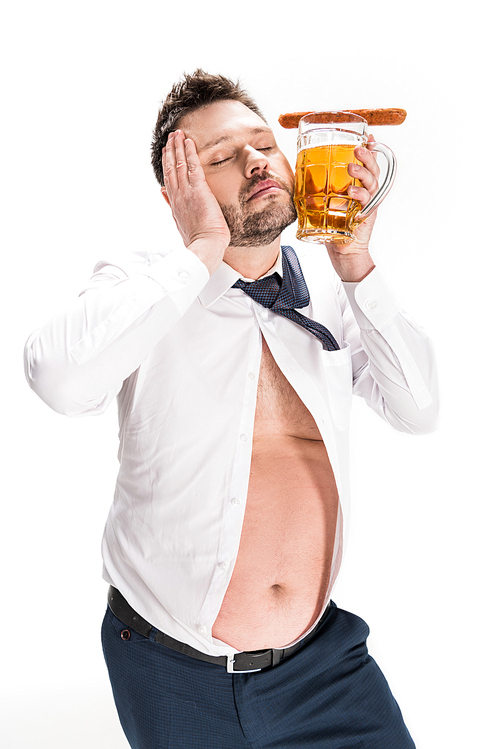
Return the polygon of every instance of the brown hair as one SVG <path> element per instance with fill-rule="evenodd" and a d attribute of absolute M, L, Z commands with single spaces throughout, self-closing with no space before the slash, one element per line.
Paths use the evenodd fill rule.
<path fill-rule="evenodd" d="M 175 84 L 163 103 L 158 115 L 151 146 L 151 160 L 157 181 L 163 186 L 162 150 L 167 141 L 169 133 L 175 131 L 177 124 L 182 117 L 199 108 L 220 100 L 235 100 L 240 102 L 265 120 L 253 99 L 241 87 L 239 81 L 234 82 L 227 78 L 220 75 L 211 75 L 198 68 L 192 75 L 184 74 L 184 79 Z"/>

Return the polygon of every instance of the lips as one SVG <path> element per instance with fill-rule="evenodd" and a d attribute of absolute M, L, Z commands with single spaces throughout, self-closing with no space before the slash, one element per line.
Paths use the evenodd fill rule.
<path fill-rule="evenodd" d="M 263 196 L 267 194 L 272 194 L 278 190 L 282 190 L 283 189 L 279 183 L 274 180 L 267 179 L 258 183 L 252 191 L 248 199 L 251 200 L 257 197 Z"/>

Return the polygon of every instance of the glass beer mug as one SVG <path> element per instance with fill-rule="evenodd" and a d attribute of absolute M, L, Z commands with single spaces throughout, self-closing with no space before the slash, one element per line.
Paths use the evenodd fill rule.
<path fill-rule="evenodd" d="M 393 183 L 396 171 L 396 160 L 392 151 L 385 145 L 371 142 L 370 149 L 381 152 L 387 160 L 388 166 L 382 185 L 363 210 L 360 203 L 348 195 L 347 188 L 351 185 L 361 186 L 361 182 L 348 174 L 348 163 L 362 164 L 353 155 L 356 146 L 367 146 L 367 121 L 361 117 L 348 112 L 334 111 L 329 112 L 315 112 L 302 117 L 299 122 L 298 147 L 294 198 L 298 215 L 298 225 L 297 238 L 304 241 L 326 243 L 347 244 L 353 240 L 355 228 L 375 210 L 388 193 Z"/>

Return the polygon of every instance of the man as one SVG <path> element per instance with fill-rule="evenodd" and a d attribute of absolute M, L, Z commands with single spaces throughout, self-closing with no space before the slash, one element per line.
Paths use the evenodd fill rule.
<path fill-rule="evenodd" d="M 121 723 L 133 749 L 284 747 L 409 749 L 413 744 L 387 683 L 366 649 L 367 625 L 358 617 L 337 608 L 329 599 L 341 563 L 343 529 L 348 500 L 347 442 L 351 395 L 355 392 L 396 429 L 418 434 L 434 428 L 437 408 L 436 383 L 432 354 L 426 336 L 403 314 L 367 251 L 374 216 L 359 226 L 351 245 L 304 246 L 299 259 L 290 247 L 279 248 L 281 231 L 295 220 L 292 170 L 255 104 L 235 83 L 199 70 L 174 87 L 159 114 L 153 142 L 153 165 L 183 242 L 140 263 L 99 262 L 89 285 L 76 304 L 33 334 L 25 347 L 30 386 L 53 408 L 69 415 L 101 413 L 118 394 L 120 429 L 120 471 L 103 541 L 104 577 L 110 584 L 109 605 L 103 624 L 103 646 Z M 363 186 L 349 190 L 364 207 L 377 188 L 378 165 L 369 149 L 356 149 L 362 166 L 349 168 Z"/>

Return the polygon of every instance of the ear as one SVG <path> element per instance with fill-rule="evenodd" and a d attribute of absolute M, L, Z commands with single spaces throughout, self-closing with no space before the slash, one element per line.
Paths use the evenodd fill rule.
<path fill-rule="evenodd" d="M 166 190 L 165 186 L 161 187 L 161 192 L 165 200 L 170 207 L 170 203 Z"/>

